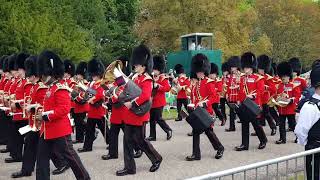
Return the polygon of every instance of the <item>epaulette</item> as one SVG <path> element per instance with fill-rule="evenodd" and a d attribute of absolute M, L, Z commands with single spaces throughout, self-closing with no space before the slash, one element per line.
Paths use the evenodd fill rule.
<path fill-rule="evenodd" d="M 144 77 L 145 76 L 143 80 L 142 81 L 142 82 L 148 80 L 152 80 L 152 78 L 148 73 L 144 73 Z"/>
<path fill-rule="evenodd" d="M 293 89 L 298 87 L 300 86 L 296 84 L 291 82 L 293 85 Z"/>
<path fill-rule="evenodd" d="M 265 80 L 270 80 L 274 78 L 270 75 L 268 73 L 267 75 L 266 73 L 267 79 Z"/>
<path fill-rule="evenodd" d="M 24 84 L 24 88 L 25 87 L 29 85 L 34 85 L 29 81 L 28 81 Z"/>
<path fill-rule="evenodd" d="M 214 82 L 214 80 L 210 78 L 207 78 L 206 84 L 213 82 Z"/>
<path fill-rule="evenodd" d="M 218 77 L 217 79 L 216 77 L 216 82 L 218 82 L 222 81 L 222 79 Z"/>
<path fill-rule="evenodd" d="M 65 85 L 60 83 L 56 83 L 57 88 L 56 91 L 61 90 L 68 90 L 66 86 Z"/>
<path fill-rule="evenodd" d="M 257 77 L 257 81 L 258 81 L 264 78 L 265 77 L 258 74 L 256 74 L 258 78 Z"/>
<path fill-rule="evenodd" d="M 163 74 L 161 74 L 160 77 L 161 78 L 160 81 L 162 81 L 169 78 L 167 75 Z"/>
<path fill-rule="evenodd" d="M 47 89 L 49 87 L 47 86 L 42 82 L 38 82 L 39 86 L 38 89 Z"/>

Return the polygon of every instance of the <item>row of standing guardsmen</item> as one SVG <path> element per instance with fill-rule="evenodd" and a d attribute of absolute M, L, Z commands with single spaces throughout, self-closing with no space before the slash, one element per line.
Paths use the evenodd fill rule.
<path fill-rule="evenodd" d="M 293 58 L 276 66 L 267 55 L 262 55 L 256 58 L 254 54 L 250 52 L 245 53 L 240 57 L 234 56 L 229 58 L 222 66 L 222 78 L 218 77 L 219 73 L 218 66 L 209 62 L 208 58 L 202 54 L 195 55 L 192 60 L 190 77 L 186 76 L 183 66 L 178 63 L 175 67 L 176 78 L 165 74 L 165 60 L 160 56 L 152 56 L 149 49 L 144 44 L 134 48 L 131 59 L 119 58 L 123 66 L 119 72 L 112 71 L 115 81 L 107 81 L 105 75 L 105 68 L 101 61 L 93 59 L 88 62 L 80 62 L 77 67 L 69 60 L 61 61 L 57 55 L 50 51 L 43 51 L 39 56 L 33 56 L 23 53 L 1 57 L 2 72 L 0 84 L 1 98 L 1 141 L 8 146 L 1 152 L 9 152 L 10 158 L 6 158 L 4 162 L 23 162 L 21 170 L 11 175 L 15 178 L 32 175 L 37 160 L 36 175 L 37 179 L 50 179 L 49 158 L 57 168 L 52 174 L 59 174 L 71 167 L 77 179 L 90 179 L 89 175 L 77 154 L 72 147 L 72 143 L 84 143 L 78 152 L 85 152 L 92 151 L 92 146 L 96 136 L 95 130 L 97 125 L 103 135 L 109 150 L 108 155 L 103 155 L 102 159 L 106 160 L 118 158 L 118 136 L 120 130 L 124 131 L 124 169 L 116 172 L 118 176 L 137 173 L 134 158 L 140 157 L 144 151 L 152 163 L 150 171 L 154 172 L 159 168 L 162 161 L 161 155 L 155 150 L 150 142 L 156 140 L 156 123 L 166 132 L 168 141 L 172 136 L 172 130 L 162 118 L 162 111 L 166 104 L 165 93 L 170 91 L 177 94 L 178 121 L 182 120 L 181 110 L 183 106 L 188 109 L 200 106 L 206 109 L 211 115 L 215 114 L 221 121 L 221 126 L 225 125 L 227 119 L 225 106 L 230 104 L 230 126 L 226 131 L 235 131 L 235 122 L 237 113 L 231 104 L 241 104 L 246 98 L 250 98 L 263 109 L 262 113 L 256 117 L 242 117 L 238 114 L 241 122 L 242 130 L 242 143 L 234 149 L 238 151 L 249 150 L 249 122 L 253 125 L 256 134 L 260 140 L 259 149 L 264 149 L 268 140 L 263 129 L 266 119 L 271 129 L 271 135 L 276 135 L 276 125 L 280 126 L 280 139 L 275 143 L 280 144 L 286 143 L 286 119 L 288 119 L 290 131 L 294 131 L 296 108 L 302 92 L 307 86 L 306 80 L 300 77 L 301 65 L 299 59 Z M 123 77 L 130 79 L 141 88 L 142 92 L 137 98 L 119 105 L 118 99 L 123 91 Z M 224 147 L 214 132 L 212 126 L 204 131 L 216 152 L 215 158 L 220 159 L 224 152 Z M 201 133 L 194 131 L 188 134 L 193 136 L 193 150 L 191 156 L 186 157 L 186 161 L 201 160 L 201 154 L 199 144 Z M 152 104 L 148 112 L 141 114 L 135 113 L 132 109 L 142 107 L 151 100 Z M 71 142 L 72 126 L 71 118 L 74 118 L 76 139 Z M 150 121 L 150 136 L 145 138 L 145 126 Z M 110 130 L 105 117 L 109 111 Z M 117 87 L 115 91 L 110 92 L 111 87 Z M 129 64 L 133 67 L 131 75 L 131 70 Z M 21 133 L 24 129 L 28 133 Z M 90 81 L 85 80 L 89 77 Z"/>

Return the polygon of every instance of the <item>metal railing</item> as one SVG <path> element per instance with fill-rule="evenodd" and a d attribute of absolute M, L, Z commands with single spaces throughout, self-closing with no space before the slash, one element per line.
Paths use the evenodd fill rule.
<path fill-rule="evenodd" d="M 320 152 L 320 148 L 310 150 L 306 151 L 297 153 L 290 155 L 277 158 L 259 162 L 247 165 L 226 170 L 218 172 L 208 174 L 200 176 L 187 179 L 188 180 L 209 180 L 216 179 L 221 180 L 228 177 L 233 180 L 236 179 L 245 179 L 243 180 L 250 179 L 279 179 L 285 176 L 288 180 L 289 168 L 289 161 L 294 160 L 295 163 L 293 172 L 295 176 L 289 179 L 301 179 L 300 177 L 298 178 L 297 172 L 302 172 L 305 180 L 306 178 L 306 156 L 312 155 L 312 180 L 315 180 L 314 175 L 314 164 L 315 154 Z M 298 159 L 303 157 L 303 167 L 298 166 Z M 259 171 L 257 170 L 265 168 L 265 175 L 258 175 Z M 270 173 L 271 166 L 276 165 L 276 173 L 273 169 Z M 280 168 L 279 164 L 285 162 L 285 168 Z M 241 178 L 236 178 L 236 175 L 241 176 Z M 300 167 L 300 171 L 299 168 Z"/>

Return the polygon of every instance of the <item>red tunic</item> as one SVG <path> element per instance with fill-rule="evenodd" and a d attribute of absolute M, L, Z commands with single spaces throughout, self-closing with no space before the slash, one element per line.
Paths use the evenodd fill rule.
<path fill-rule="evenodd" d="M 302 93 L 305 89 L 306 87 L 307 89 L 307 83 L 306 79 L 303 78 L 298 76 L 299 77 L 294 78 L 292 81 L 297 87 L 298 85 L 299 90 L 300 88 L 300 93 Z"/>
<path fill-rule="evenodd" d="M 25 121 L 29 119 L 27 117 L 23 118 L 23 115 L 21 114 L 19 114 L 23 112 L 23 110 L 22 109 L 24 105 L 23 101 L 25 97 L 30 95 L 30 91 L 32 87 L 32 84 L 25 79 L 21 79 L 18 84 L 15 92 L 16 96 L 16 100 L 23 100 L 19 104 L 21 108 L 16 108 L 14 112 L 15 113 L 20 113 L 13 116 L 13 121 Z"/>
<path fill-rule="evenodd" d="M 3 74 L 0 81 L 0 91 L 5 89 L 4 88 L 4 87 L 8 80 L 10 80 L 4 75 L 6 74 Z"/>
<path fill-rule="evenodd" d="M 156 92 L 152 99 L 152 108 L 164 107 L 166 104 L 166 100 L 165 93 L 170 91 L 170 86 L 168 78 L 163 74 L 161 74 L 156 82 L 159 86 L 157 87 Z"/>
<path fill-rule="evenodd" d="M 186 99 L 188 98 L 186 92 L 187 91 L 185 89 L 189 88 L 190 84 L 190 79 L 188 77 L 184 76 L 180 76 L 179 78 L 178 76 L 178 84 L 182 87 L 184 88 L 180 90 L 177 95 L 177 99 Z"/>
<path fill-rule="evenodd" d="M 206 110 L 209 112 L 207 113 L 213 114 L 213 112 L 212 105 L 219 96 L 216 91 L 215 87 L 214 82 L 212 79 L 205 77 L 205 78 L 197 82 L 193 87 L 191 91 L 191 101 L 193 105 L 194 103 L 196 107 L 200 101 L 206 101 Z"/>
<path fill-rule="evenodd" d="M 83 104 L 79 103 L 83 99 L 84 93 L 85 92 L 80 91 L 79 95 L 77 95 L 79 96 L 75 98 L 74 103 L 74 113 L 84 113 L 88 112 L 89 108 L 89 104 L 87 102 Z M 84 85 L 88 85 L 87 81 L 86 83 L 85 81 Z"/>
<path fill-rule="evenodd" d="M 255 94 L 254 100 L 257 105 L 262 106 L 262 100 L 264 89 L 264 85 L 263 76 L 261 76 L 257 74 L 253 74 L 249 75 L 244 75 L 242 79 L 241 80 L 240 90 L 239 94 L 240 98 L 240 102 L 243 102 L 248 94 Z"/>
<path fill-rule="evenodd" d="M 295 110 L 301 94 L 300 92 L 300 88 L 292 83 L 291 81 L 290 83 L 286 84 L 281 83 L 277 88 L 277 93 L 276 91 L 277 96 L 282 95 L 280 94 L 284 93 L 288 95 L 288 98 L 293 98 L 293 103 L 292 103 L 285 107 L 277 107 L 278 111 L 280 115 L 292 115 L 296 113 Z"/>
<path fill-rule="evenodd" d="M 265 85 L 264 91 L 262 99 L 262 104 L 267 104 L 271 97 L 273 97 L 276 93 L 276 84 L 274 82 L 273 77 L 267 74 L 264 74 L 264 80 L 263 78 Z"/>
<path fill-rule="evenodd" d="M 214 84 L 216 92 L 217 94 L 218 92 L 219 96 L 217 96 L 213 103 L 220 103 L 220 94 L 222 93 L 223 89 L 223 84 L 222 79 L 218 78 L 217 77 L 214 81 Z"/>
<path fill-rule="evenodd" d="M 235 103 L 241 100 L 239 98 L 240 85 L 242 77 L 235 77 L 235 75 L 231 75 L 228 79 L 227 84 L 227 90 L 226 95 L 228 96 L 226 96 L 228 101 L 232 103 Z"/>
<path fill-rule="evenodd" d="M 62 85 L 60 80 L 60 83 L 52 84 L 46 92 L 45 97 L 43 102 L 44 112 L 49 111 L 53 111 L 53 113 L 48 115 L 48 117 L 49 121 L 45 122 L 43 120 L 40 132 L 41 135 L 44 134 L 44 139 L 53 139 L 72 134 L 72 130 L 70 122 L 68 115 L 70 111 L 71 107 L 70 102 L 70 94 L 63 84 Z"/>
<path fill-rule="evenodd" d="M 89 85 L 89 87 L 95 90 L 96 90 L 96 95 L 94 96 L 94 100 L 89 105 L 88 118 L 97 119 L 102 119 L 106 113 L 106 109 L 102 106 L 102 104 L 97 107 L 95 107 L 95 103 L 102 101 L 104 102 L 105 101 L 104 90 L 100 85 L 100 84 L 99 80 L 98 82 L 91 82 Z"/>
<path fill-rule="evenodd" d="M 146 73 L 138 75 L 138 74 L 133 76 L 132 79 L 142 90 L 142 92 L 140 96 L 132 103 L 134 103 L 139 106 L 147 101 L 149 101 L 151 97 L 152 91 L 152 78 Z M 145 122 L 148 121 L 150 117 L 150 113 L 148 112 L 145 114 L 141 116 L 139 116 L 135 114 L 130 110 L 126 107 L 123 108 L 127 111 L 122 112 L 124 113 L 124 118 L 123 116 L 124 122 L 125 124 L 130 125 L 138 126 L 142 126 L 144 121 Z"/>

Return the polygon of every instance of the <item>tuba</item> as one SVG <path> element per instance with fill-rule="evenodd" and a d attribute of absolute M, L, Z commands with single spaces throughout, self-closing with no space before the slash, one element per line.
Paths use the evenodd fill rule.
<path fill-rule="evenodd" d="M 123 63 L 122 64 L 121 60 L 117 60 L 113 62 L 106 68 L 106 69 L 102 78 L 101 83 L 102 86 L 106 86 L 105 85 L 113 83 L 116 79 L 115 74 L 114 76 L 114 71 L 115 69 L 119 70 L 124 76 L 124 73 L 122 73 Z"/>

